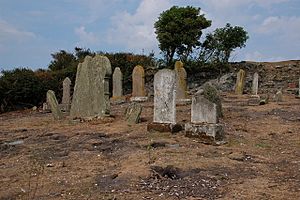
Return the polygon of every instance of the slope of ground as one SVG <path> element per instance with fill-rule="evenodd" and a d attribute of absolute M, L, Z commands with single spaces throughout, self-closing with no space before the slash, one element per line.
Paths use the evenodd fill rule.
<path fill-rule="evenodd" d="M 129 103 L 112 106 L 112 117 L 106 119 L 80 123 L 71 121 L 67 118 L 61 121 L 54 121 L 50 113 L 46 114 L 32 111 L 13 112 L 0 115 L 0 199 L 90 199 L 229 199 L 300 199 L 300 100 L 290 96 L 285 96 L 284 102 L 278 104 L 273 102 L 260 106 L 250 106 L 246 104 L 248 96 L 239 97 L 228 93 L 223 93 L 224 120 L 227 144 L 219 146 L 204 145 L 195 138 L 186 138 L 182 132 L 176 134 L 152 132 L 146 130 L 147 123 L 152 121 L 153 109 L 153 102 L 143 103 L 142 122 L 136 125 L 128 126 L 124 120 L 124 112 Z M 177 120 L 182 123 L 190 121 L 190 106 L 177 106 Z"/>

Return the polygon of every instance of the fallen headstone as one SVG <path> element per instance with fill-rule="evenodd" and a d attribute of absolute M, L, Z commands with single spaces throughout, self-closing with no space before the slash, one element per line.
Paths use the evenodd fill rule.
<path fill-rule="evenodd" d="M 126 120 L 128 124 L 136 124 L 140 122 L 140 117 L 142 110 L 142 106 L 139 104 L 134 102 L 132 103 L 127 107 L 125 115 Z"/>

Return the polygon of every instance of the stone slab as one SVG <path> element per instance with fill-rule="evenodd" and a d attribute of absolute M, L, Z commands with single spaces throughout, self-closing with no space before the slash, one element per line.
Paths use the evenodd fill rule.
<path fill-rule="evenodd" d="M 192 137 L 201 139 L 204 142 L 210 142 L 223 141 L 224 137 L 224 130 L 223 125 L 219 124 L 196 124 L 189 123 L 185 124 L 185 135 L 188 137 Z"/>
<path fill-rule="evenodd" d="M 180 124 L 166 123 L 161 123 L 151 122 L 153 123 L 148 123 L 147 127 L 147 131 L 152 131 L 165 132 L 169 132 L 173 133 L 180 132 L 183 128 L 184 127 Z"/>

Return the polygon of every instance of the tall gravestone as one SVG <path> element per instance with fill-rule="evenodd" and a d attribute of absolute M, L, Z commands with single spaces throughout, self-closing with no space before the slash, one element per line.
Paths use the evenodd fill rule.
<path fill-rule="evenodd" d="M 252 94 L 254 95 L 258 95 L 258 81 L 259 77 L 257 72 L 255 72 L 253 76 L 252 89 Z"/>
<path fill-rule="evenodd" d="M 174 69 L 176 74 L 176 99 L 178 102 L 187 100 L 187 75 L 186 70 L 185 70 L 182 62 L 180 61 L 176 61 Z"/>
<path fill-rule="evenodd" d="M 61 110 L 68 111 L 70 110 L 71 99 L 70 92 L 71 80 L 67 77 L 66 77 L 63 82 L 63 94 L 62 101 L 60 107 L 61 105 Z"/>
<path fill-rule="evenodd" d="M 55 95 L 54 91 L 50 90 L 48 90 L 46 97 L 47 95 L 47 102 L 48 102 L 53 116 L 55 120 L 59 120 L 62 119 L 62 113 L 59 107 L 58 102 Z"/>
<path fill-rule="evenodd" d="M 242 95 L 243 93 L 245 82 L 245 71 L 241 69 L 240 70 L 237 74 L 237 78 L 235 88 L 235 93 L 238 95 Z"/>
<path fill-rule="evenodd" d="M 66 77 L 63 82 L 63 91 L 62 104 L 70 104 L 71 102 L 70 96 L 70 92 L 71 80 L 67 77 Z"/>
<path fill-rule="evenodd" d="M 108 58 L 104 56 L 97 55 L 93 58 L 89 56 L 85 56 L 84 62 L 79 64 L 77 70 L 76 79 L 70 114 L 71 118 L 85 118 L 102 117 L 106 116 L 110 114 L 109 89 L 109 81 L 111 74 L 111 66 L 110 62 Z"/>
<path fill-rule="evenodd" d="M 116 67 L 113 74 L 113 96 L 111 97 L 116 98 L 118 98 L 122 96 L 123 96 L 123 92 L 122 85 L 123 75 L 119 67 Z"/>
<path fill-rule="evenodd" d="M 186 123 L 185 126 L 185 130 L 186 136 L 191 137 L 196 137 L 201 139 L 205 142 L 210 142 L 214 143 L 223 140 L 224 134 L 223 126 L 220 124 L 218 124 L 219 120 L 218 116 L 219 117 L 217 109 L 217 105 L 206 98 L 205 97 L 201 92 L 199 92 L 194 95 L 192 99 L 191 114 L 191 123 Z"/>
<path fill-rule="evenodd" d="M 173 70 L 167 69 L 162 69 L 157 72 L 154 76 L 154 110 L 153 123 L 148 123 L 148 130 L 167 131 L 176 132 L 177 127 L 176 124 L 176 74 Z"/>
<path fill-rule="evenodd" d="M 143 101 L 147 100 L 147 99 L 145 91 L 145 74 L 144 69 L 142 66 L 138 65 L 134 67 L 132 75 L 132 96 L 131 100 L 134 101 Z"/>
<path fill-rule="evenodd" d="M 113 79 L 112 83 L 113 87 L 113 91 L 112 89 L 113 94 L 111 98 L 111 102 L 115 104 L 124 103 L 125 101 L 125 97 L 123 95 L 123 90 L 122 86 L 123 80 L 123 75 L 119 67 L 116 67 L 113 74 Z"/>
<path fill-rule="evenodd" d="M 298 96 L 300 99 L 300 77 L 299 80 L 299 86 L 298 84 L 299 87 Z"/>

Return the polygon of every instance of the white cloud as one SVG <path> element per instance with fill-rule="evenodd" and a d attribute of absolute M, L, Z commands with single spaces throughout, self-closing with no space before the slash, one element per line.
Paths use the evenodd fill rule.
<path fill-rule="evenodd" d="M 285 40 L 281 42 L 288 42 L 292 44 L 296 43 L 299 47 L 300 43 L 300 33 L 299 35 L 300 29 L 300 17 L 290 17 L 282 16 L 284 17 L 276 16 L 270 16 L 265 19 L 260 25 L 257 30 L 257 33 L 269 35 L 273 35 L 271 36 L 277 35 L 279 39 L 283 40 Z"/>
<path fill-rule="evenodd" d="M 163 1 L 161 0 L 142 0 L 134 14 L 131 14 L 127 12 L 123 12 L 116 15 L 112 17 L 112 28 L 108 32 L 108 42 L 112 44 L 120 44 L 126 47 L 127 49 L 135 51 L 135 52 L 143 50 L 149 51 L 158 49 L 157 44 L 154 27 L 154 23 L 157 19 L 160 13 L 165 10 L 172 6 L 168 0 Z"/>
<path fill-rule="evenodd" d="M 21 30 L 14 26 L 10 24 L 6 21 L 0 19 L 0 42 L 4 42 L 7 41 L 12 40 L 16 41 L 21 42 L 25 40 L 34 38 L 37 36 L 32 32 Z"/>
<path fill-rule="evenodd" d="M 264 62 L 265 61 L 272 62 L 276 62 L 284 60 L 286 60 L 286 58 L 280 56 L 276 57 L 271 57 L 264 54 L 258 51 L 253 51 L 255 52 L 247 53 L 245 55 L 245 60 L 248 61 Z"/>
<path fill-rule="evenodd" d="M 80 42 L 77 43 L 80 45 L 87 45 L 94 44 L 99 42 L 99 40 L 96 35 L 92 32 L 87 32 L 84 26 L 82 26 L 75 28 L 75 34 L 79 37 L 80 41 Z"/>

